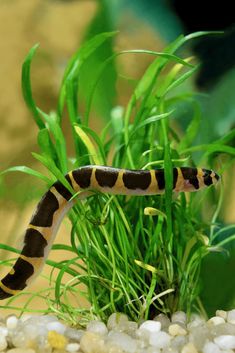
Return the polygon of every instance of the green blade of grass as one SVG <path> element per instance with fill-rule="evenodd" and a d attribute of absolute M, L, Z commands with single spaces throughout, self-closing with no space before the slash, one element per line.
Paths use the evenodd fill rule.
<path fill-rule="evenodd" d="M 39 172 L 36 171 L 28 167 L 24 166 L 14 166 L 16 167 L 11 167 L 1 172 L 0 171 L 0 175 L 2 175 L 9 172 L 22 172 L 36 177 L 42 180 L 48 184 L 48 185 L 51 184 L 51 180 Z"/>
<path fill-rule="evenodd" d="M 73 188 L 71 186 L 65 177 L 65 176 L 56 165 L 53 160 L 48 157 L 43 156 L 34 152 L 32 152 L 33 157 L 39 161 L 51 172 L 52 176 L 52 180 L 54 183 L 57 179 L 58 180 L 73 194 L 74 192 Z"/>
<path fill-rule="evenodd" d="M 71 83 L 74 79 L 76 80 L 78 79 L 79 71 L 82 65 L 91 54 L 101 45 L 108 39 L 114 36 L 118 32 L 107 32 L 105 33 L 101 33 L 95 36 L 83 44 L 72 57 L 67 65 L 62 81 L 59 97 L 58 110 L 58 114 L 61 118 L 64 107 L 66 96 L 66 90 L 68 76 Z M 77 122 L 76 118 L 77 114 L 74 108 L 72 99 L 69 95 L 68 100 L 71 101 L 70 107 L 70 111 L 72 115 L 73 122 Z M 71 91 L 73 97 L 76 97 L 73 95 L 78 93 L 76 92 L 72 93 Z"/>
<path fill-rule="evenodd" d="M 91 164 L 96 163 L 94 164 L 101 165 L 102 163 L 102 159 L 101 159 L 99 154 L 96 150 L 91 140 L 81 127 L 82 126 L 75 125 L 74 127 L 75 131 L 79 137 L 86 147 L 89 153 Z"/>
<path fill-rule="evenodd" d="M 100 160 L 99 161 L 101 165 L 106 165 L 106 154 L 102 143 L 100 138 L 95 131 L 88 127 L 83 125 L 80 126 L 85 133 L 87 133 L 87 135 L 90 135 L 95 142 L 97 146 L 99 155 L 100 156 Z"/>
<path fill-rule="evenodd" d="M 44 129 L 45 125 L 38 112 L 37 109 L 36 105 L 33 99 L 31 84 L 30 77 L 31 64 L 36 51 L 39 46 L 39 44 L 35 44 L 30 50 L 23 64 L 22 69 L 22 73 L 21 84 L 23 96 L 27 106 L 32 113 L 32 115 L 39 129 Z"/>
<path fill-rule="evenodd" d="M 204 158 L 211 154 L 216 153 L 224 153 L 233 156 L 235 156 L 235 148 L 229 146 L 213 143 L 211 144 L 204 144 L 191 147 L 187 148 L 182 151 L 182 153 L 186 153 L 198 151 L 206 151 L 203 156 L 203 158 Z"/>
<path fill-rule="evenodd" d="M 56 155 L 57 157 L 54 161 L 54 163 L 56 163 L 58 158 L 60 170 L 61 170 L 63 174 L 67 174 L 67 159 L 66 142 L 61 128 L 60 125 L 58 117 L 56 113 L 52 113 L 49 115 L 45 113 L 38 108 L 37 109 L 41 116 L 43 116 L 43 117 L 47 124 L 48 130 L 52 135 L 53 136 L 55 141 L 53 145 L 52 141 L 51 143 L 54 147 L 54 151 L 56 151 Z M 54 155 L 52 154 L 54 153 L 50 154 L 50 158 Z"/>
<path fill-rule="evenodd" d="M 106 68 L 102 75 L 102 80 L 100 80 L 96 88 L 93 103 L 94 112 L 97 112 L 101 120 L 108 121 L 110 117 L 110 112 L 115 103 L 117 95 L 116 88 L 117 72 L 116 61 L 112 60 Z M 86 106 L 93 88 L 92 87 L 94 81 L 97 73 L 105 60 L 113 55 L 115 46 L 115 37 L 112 37 L 100 45 L 84 64 L 82 68 L 79 82 L 81 97 L 84 101 Z M 97 3 L 97 10 L 91 21 L 85 34 L 85 41 L 91 38 L 98 33 L 110 31 L 113 31 L 114 27 L 114 23 L 110 19 L 110 6 L 106 0 L 102 0 Z M 83 124 L 88 126 L 88 115 L 84 120 Z"/>
<path fill-rule="evenodd" d="M 166 95 L 167 93 L 181 84 L 190 77 L 198 70 L 199 66 L 199 65 L 194 67 L 182 75 L 178 78 L 173 81 L 166 89 L 165 92 L 162 93 L 162 95 Z"/>
<path fill-rule="evenodd" d="M 39 146 L 42 153 L 44 155 L 50 156 L 54 162 L 58 165 L 59 165 L 59 163 L 57 153 L 55 147 L 52 142 L 51 139 L 49 131 L 47 128 L 46 128 L 39 130 L 37 139 L 38 145 Z"/>

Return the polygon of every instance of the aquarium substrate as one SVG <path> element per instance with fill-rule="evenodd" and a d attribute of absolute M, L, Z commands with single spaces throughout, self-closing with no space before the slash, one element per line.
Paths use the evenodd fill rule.
<path fill-rule="evenodd" d="M 84 329 L 67 326 L 52 315 L 36 315 L 32 316 L 24 314 L 21 318 L 11 315 L 5 318 L 1 318 L 0 325 L 0 352 L 17 353 L 61 353 L 65 352 L 76 353 L 76 352 L 83 353 L 230 353 L 235 352 L 235 309 L 229 311 L 217 310 L 216 315 L 207 320 L 196 314 L 192 314 L 189 320 L 183 311 L 175 312 L 170 319 L 165 314 L 160 314 L 152 320 L 143 320 L 139 323 L 129 320 L 125 314 L 121 313 L 113 313 L 109 318 L 106 324 L 98 320 L 90 321 Z"/>

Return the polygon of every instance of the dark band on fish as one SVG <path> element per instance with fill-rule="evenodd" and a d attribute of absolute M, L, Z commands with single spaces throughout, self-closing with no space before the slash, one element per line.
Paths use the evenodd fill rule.
<path fill-rule="evenodd" d="M 63 196 L 63 198 L 67 200 L 67 201 L 72 197 L 72 193 L 59 181 L 56 181 L 52 186 L 56 187 L 55 188 L 59 193 L 59 194 Z M 72 183 L 70 178 L 68 174 L 65 177 L 68 182 L 69 182 L 70 186 L 72 186 Z"/>
<path fill-rule="evenodd" d="M 165 188 L 165 183 L 164 170 L 162 169 L 158 169 L 160 170 L 155 170 L 155 175 L 157 182 L 159 190 L 164 190 Z"/>
<path fill-rule="evenodd" d="M 205 185 L 207 185 L 208 186 L 213 184 L 213 179 L 212 181 L 211 172 L 213 171 L 207 170 L 203 168 L 202 171 L 203 169 L 204 174 L 203 176 Z"/>
<path fill-rule="evenodd" d="M 198 171 L 198 170 L 199 169 L 195 168 L 182 167 L 180 168 L 184 179 L 189 181 L 189 183 L 193 185 L 196 190 L 200 189 L 199 188 L 199 181 L 197 177 Z"/>
<path fill-rule="evenodd" d="M 118 171 L 114 170 L 109 171 L 109 173 L 107 173 L 105 169 L 102 169 L 100 168 L 95 170 L 95 177 L 98 183 L 101 187 L 114 187 L 118 177 Z"/>
<path fill-rule="evenodd" d="M 16 262 L 13 267 L 14 273 L 12 274 L 9 273 L 6 277 L 3 278 L 2 283 L 7 287 L 10 289 L 15 290 L 20 290 L 24 289 L 27 285 L 26 282 L 34 273 L 34 269 L 32 265 L 28 262 L 21 258 L 18 258 Z"/>
<path fill-rule="evenodd" d="M 53 218 L 55 211 L 59 209 L 59 202 L 54 194 L 49 190 L 48 190 L 39 203 L 37 209 L 32 218 L 30 222 L 31 225 L 43 227 L 48 227 L 52 226 L 53 220 Z"/>
<path fill-rule="evenodd" d="M 131 171 L 127 170 L 129 171 L 125 171 L 123 175 L 123 180 L 124 186 L 128 189 L 133 190 L 138 189 L 145 190 L 150 186 L 151 180 L 151 176 L 150 171 Z"/>
<path fill-rule="evenodd" d="M 28 228 L 25 235 L 24 240 L 25 245 L 24 246 L 22 250 L 21 254 L 28 257 L 34 257 L 39 258 L 44 256 L 44 250 L 48 243 L 46 239 L 43 236 L 38 230 L 32 228 Z"/>
<path fill-rule="evenodd" d="M 84 167 L 73 171 L 72 174 L 73 178 L 80 188 L 88 188 L 90 185 L 91 176 L 92 172 L 92 168 L 88 167 Z"/>

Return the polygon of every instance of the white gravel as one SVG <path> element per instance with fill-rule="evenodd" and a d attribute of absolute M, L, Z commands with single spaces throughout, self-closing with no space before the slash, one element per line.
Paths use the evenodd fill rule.
<path fill-rule="evenodd" d="M 85 330 L 68 327 L 54 316 L 41 316 L 37 315 L 33 316 L 26 315 L 20 319 L 13 314 L 4 319 L 0 317 L 0 352 L 7 353 L 127 353 L 231 353 L 235 352 L 235 310 L 227 311 L 221 310 L 217 310 L 215 315 L 207 321 L 194 313 L 189 320 L 184 312 L 175 312 L 170 319 L 162 314 L 156 316 L 154 320 L 143 321 L 139 324 L 133 321 L 130 321 L 126 315 L 122 313 L 115 313 L 110 316 L 106 324 L 98 320 L 89 322 Z"/>

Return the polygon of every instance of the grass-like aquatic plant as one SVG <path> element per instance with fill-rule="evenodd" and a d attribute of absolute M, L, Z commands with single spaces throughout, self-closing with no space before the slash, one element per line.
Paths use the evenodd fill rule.
<path fill-rule="evenodd" d="M 22 88 L 24 99 L 38 127 L 38 143 L 41 153 L 33 153 L 34 157 L 48 169 L 47 176 L 25 166 L 12 167 L 3 172 L 18 171 L 30 174 L 42 180 L 45 184 L 45 190 L 57 179 L 70 188 L 64 176 L 69 170 L 88 164 L 111 165 L 115 167 L 141 169 L 165 167 L 166 195 L 139 197 L 111 196 L 104 194 L 97 194 L 88 198 L 85 202 L 78 201 L 68 215 L 72 225 L 70 246 L 61 244 L 54 244 L 51 251 L 64 250 L 71 253 L 71 260 L 57 262 L 47 259 L 47 264 L 52 266 L 51 287 L 36 293 L 25 291 L 20 294 L 26 296 L 25 306 L 19 310 L 32 311 L 29 305 L 36 295 L 46 299 L 48 306 L 47 312 L 54 312 L 60 317 L 76 324 L 79 316 L 82 323 L 93 317 L 98 317 L 104 320 L 113 312 L 125 312 L 131 319 L 150 318 L 160 312 L 171 313 L 177 310 L 185 310 L 189 313 L 196 310 L 203 312 L 203 306 L 200 300 L 200 271 L 202 260 L 209 252 L 221 249 L 225 243 L 234 239 L 235 234 L 221 241 L 220 235 L 227 229 L 218 228 L 217 221 L 223 196 L 223 185 L 217 190 L 208 189 L 197 193 L 172 195 L 172 166 L 196 165 L 193 156 L 194 151 L 200 151 L 198 166 L 211 167 L 222 173 L 235 154 L 235 149 L 229 145 L 235 134 L 234 130 L 219 140 L 207 145 L 194 145 L 195 140 L 200 131 L 201 115 L 193 93 L 183 93 L 177 88 L 197 70 L 198 66 L 192 64 L 192 58 L 182 59 L 174 53 L 187 41 L 204 33 L 199 33 L 187 36 L 180 36 L 161 53 L 147 50 L 133 50 L 116 53 L 103 62 L 97 70 L 97 75 L 93 78 L 85 112 L 82 117 L 78 105 L 80 71 L 90 56 L 106 41 L 113 37 L 115 33 L 102 33 L 84 43 L 73 56 L 66 67 L 60 89 L 57 109 L 49 114 L 37 107 L 32 94 L 30 76 L 30 66 L 38 46 L 36 44 L 29 52 L 22 67 Z M 113 109 L 108 123 L 99 134 L 89 127 L 91 108 L 96 87 L 106 67 L 120 55 L 137 55 L 139 60 L 143 54 L 153 56 L 153 61 L 136 84 L 127 106 Z M 193 114 L 188 121 L 184 132 L 175 130 L 178 107 L 185 102 L 191 102 Z M 72 131 L 74 150 L 74 155 L 68 157 L 65 138 L 61 127 L 66 108 Z M 71 297 L 75 297 L 84 296 L 90 304 L 90 308 L 75 307 L 71 303 Z M 218 163 L 217 156 L 221 153 L 226 154 L 229 158 L 222 168 Z M 202 207 L 205 200 L 211 211 L 209 216 Z M 8 307 L 15 308 L 14 303 L 17 296 L 8 300 Z M 17 250 L 2 244 L 1 248 L 18 253 Z M 64 282 L 64 274 L 70 275 L 70 281 Z M 55 268 L 59 269 L 58 275 L 53 272 Z M 8 266 L 12 261 L 4 261 Z"/>

